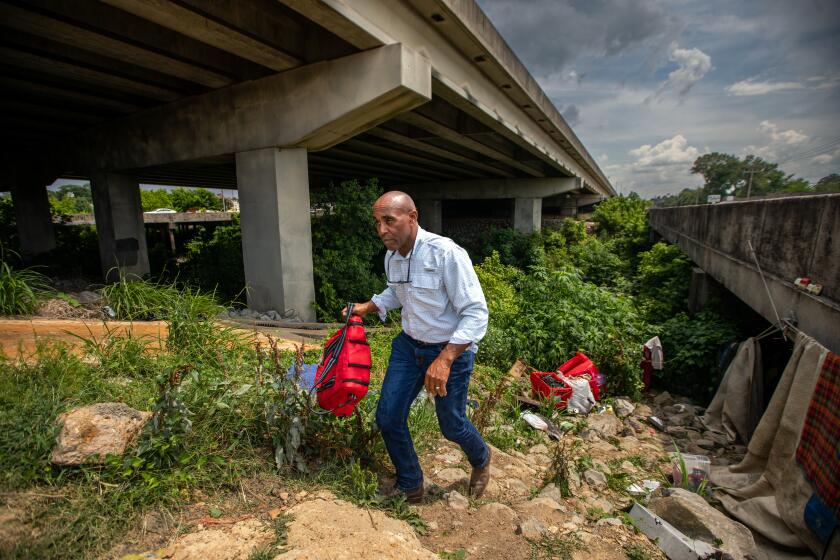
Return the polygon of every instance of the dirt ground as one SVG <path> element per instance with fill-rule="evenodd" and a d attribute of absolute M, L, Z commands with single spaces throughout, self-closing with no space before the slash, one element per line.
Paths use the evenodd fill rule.
<path fill-rule="evenodd" d="M 150 349 L 159 348 L 166 339 L 168 333 L 166 323 L 162 321 L 107 321 L 87 319 L 57 319 L 27 318 L 13 319 L 5 318 L 0 320 L 0 352 L 8 358 L 14 358 L 20 355 L 29 356 L 35 352 L 37 340 L 62 341 L 74 349 L 80 350 L 83 344 L 79 337 L 100 339 L 109 333 L 120 334 L 130 333 L 132 336 L 144 338 L 150 342 Z M 265 341 L 265 335 L 270 335 L 281 340 L 280 347 L 291 349 L 297 344 L 305 343 L 309 348 L 318 345 L 319 339 L 326 331 L 303 331 L 299 329 L 261 328 L 257 330 L 242 323 L 226 324 L 251 335 L 256 335 Z"/>

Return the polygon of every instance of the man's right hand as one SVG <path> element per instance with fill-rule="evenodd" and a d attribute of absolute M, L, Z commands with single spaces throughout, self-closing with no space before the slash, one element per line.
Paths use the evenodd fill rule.
<path fill-rule="evenodd" d="M 374 312 L 378 312 L 378 308 L 376 306 L 372 301 L 370 301 L 363 303 L 353 303 L 353 314 L 358 316 L 363 317 L 368 314 Z M 341 312 L 342 317 L 346 319 L 347 315 L 347 306 Z"/>

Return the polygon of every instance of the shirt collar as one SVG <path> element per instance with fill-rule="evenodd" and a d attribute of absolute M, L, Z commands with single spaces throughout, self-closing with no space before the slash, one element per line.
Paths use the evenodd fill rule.
<path fill-rule="evenodd" d="M 392 257 L 396 257 L 400 259 L 408 259 L 411 257 L 421 244 L 424 241 L 430 236 L 430 233 L 418 225 L 417 235 L 416 236 L 414 245 L 409 253 L 404 257 L 400 254 L 401 253 L 397 250 L 392 251 Z"/>

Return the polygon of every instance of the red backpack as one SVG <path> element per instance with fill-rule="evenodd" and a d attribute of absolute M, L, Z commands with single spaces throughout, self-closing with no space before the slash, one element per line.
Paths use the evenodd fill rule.
<path fill-rule="evenodd" d="M 368 391 L 372 359 L 361 317 L 352 315 L 353 305 L 348 303 L 347 314 L 347 321 L 344 327 L 332 335 L 325 345 L 322 360 L 317 369 L 314 386 L 318 403 L 321 407 L 337 416 L 349 416 Z"/>

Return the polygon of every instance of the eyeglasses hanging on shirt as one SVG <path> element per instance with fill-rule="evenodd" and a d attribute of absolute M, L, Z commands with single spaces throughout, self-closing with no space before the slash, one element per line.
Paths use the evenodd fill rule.
<path fill-rule="evenodd" d="M 388 257 L 385 268 L 386 268 L 386 278 L 389 284 L 406 284 L 410 283 L 411 267 L 411 260 L 414 252 L 413 250 L 409 253 L 408 260 L 408 265 L 407 276 L 405 280 L 399 280 L 397 281 L 391 280 L 390 271 L 390 264 L 391 260 L 395 253 L 395 251 L 391 251 Z"/>

